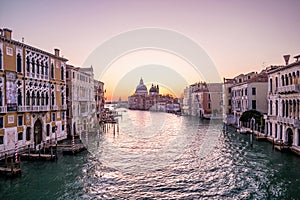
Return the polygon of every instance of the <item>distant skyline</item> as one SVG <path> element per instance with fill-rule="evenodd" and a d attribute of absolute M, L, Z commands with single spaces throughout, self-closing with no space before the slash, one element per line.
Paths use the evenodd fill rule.
<path fill-rule="evenodd" d="M 23 37 L 26 44 L 51 52 L 55 48 L 59 48 L 63 56 L 69 60 L 68 64 L 83 67 L 90 67 L 84 64 L 93 65 L 95 72 L 95 78 L 105 82 L 108 98 L 113 94 L 116 101 L 120 97 L 125 100 L 133 91 L 142 75 L 141 70 L 147 66 L 155 71 L 147 73 L 147 82 L 165 85 L 166 92 L 174 92 L 178 97 L 183 91 L 183 83 L 191 84 L 198 79 L 206 79 L 205 71 L 198 73 L 194 73 L 191 60 L 184 60 L 179 52 L 161 51 L 157 48 L 132 50 L 113 58 L 110 63 L 111 70 L 104 74 L 99 71 L 99 63 L 90 63 L 91 54 L 104 43 L 121 34 L 135 30 L 152 27 L 164 30 L 170 30 L 188 38 L 198 45 L 208 56 L 218 72 L 220 78 L 226 77 L 230 78 L 240 74 L 255 71 L 260 71 L 270 65 L 284 64 L 283 54 L 291 54 L 291 62 L 294 56 L 300 54 L 300 39 L 299 35 L 300 29 L 298 25 L 300 20 L 300 1 L 296 0 L 281 1 L 277 0 L 259 0 L 245 1 L 239 0 L 217 1 L 166 0 L 162 1 L 156 0 L 149 1 L 137 0 L 123 0 L 103 1 L 99 0 L 87 1 L 56 0 L 49 2 L 33 0 L 21 1 L 14 1 L 2 0 L 0 4 L 0 28 L 8 28 L 13 30 L 13 39 L 21 41 Z M 162 70 L 169 70 L 165 76 L 171 74 L 174 79 L 167 77 L 168 81 L 163 82 L 164 78 L 163 74 L 157 77 L 158 65 Z M 205 70 L 205 66 L 195 66 Z M 116 64 L 123 69 L 118 71 Z M 203 72 L 205 77 L 200 77 Z M 182 80 L 175 84 L 177 80 Z M 177 77 L 178 73 L 181 78 Z"/>

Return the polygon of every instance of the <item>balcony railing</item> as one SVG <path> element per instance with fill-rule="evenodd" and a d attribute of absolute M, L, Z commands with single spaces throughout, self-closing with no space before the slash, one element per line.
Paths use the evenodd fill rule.
<path fill-rule="evenodd" d="M 7 111 L 7 106 L 0 106 L 0 113 L 6 113 Z"/>
<path fill-rule="evenodd" d="M 300 128 L 300 121 L 299 119 L 289 118 L 278 116 L 277 121 L 279 122 L 288 124 L 293 125 L 293 126 L 298 128 L 299 126 Z"/>
<path fill-rule="evenodd" d="M 58 110 L 58 106 L 57 105 L 53 105 L 49 108 L 51 108 L 51 110 Z"/>
<path fill-rule="evenodd" d="M 300 84 L 294 84 L 292 85 L 282 86 L 278 88 L 278 93 L 289 93 L 293 92 L 300 93 Z"/>
<path fill-rule="evenodd" d="M 18 112 L 35 112 L 44 111 L 48 111 L 50 110 L 50 106 L 18 106 Z"/>

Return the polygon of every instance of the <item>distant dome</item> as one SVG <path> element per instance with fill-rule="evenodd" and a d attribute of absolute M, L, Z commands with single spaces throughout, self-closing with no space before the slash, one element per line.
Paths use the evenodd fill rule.
<path fill-rule="evenodd" d="M 147 87 L 143 84 L 144 85 L 139 85 L 136 87 L 136 91 L 139 90 L 139 91 L 142 90 L 147 90 Z"/>
<path fill-rule="evenodd" d="M 140 83 L 136 88 L 135 94 L 144 95 L 148 95 L 147 87 L 144 85 L 143 80 L 141 77 Z"/>
<path fill-rule="evenodd" d="M 158 91 L 156 87 L 154 85 L 153 87 L 153 83 L 152 86 L 149 91 L 151 93 L 157 93 Z"/>

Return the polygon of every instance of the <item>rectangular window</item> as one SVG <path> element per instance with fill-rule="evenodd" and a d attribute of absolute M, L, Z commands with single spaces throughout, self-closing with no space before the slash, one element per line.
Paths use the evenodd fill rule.
<path fill-rule="evenodd" d="M 18 126 L 22 126 L 23 124 L 23 116 L 18 116 Z"/>
<path fill-rule="evenodd" d="M 19 132 L 18 135 L 18 140 L 23 140 L 23 132 Z"/>
<path fill-rule="evenodd" d="M 66 78 L 69 78 L 69 71 L 67 71 L 66 74 Z"/>
<path fill-rule="evenodd" d="M 0 118 L 0 128 L 1 130 L 4 126 L 4 120 L 3 119 L 5 118 L 1 117 Z"/>
<path fill-rule="evenodd" d="M 256 100 L 252 100 L 252 109 L 255 110 L 256 108 Z"/>
<path fill-rule="evenodd" d="M 65 129 L 65 125 L 62 125 L 62 131 L 66 130 Z"/>
<path fill-rule="evenodd" d="M 65 120 L 65 114 L 66 113 L 62 112 L 62 120 Z"/>
<path fill-rule="evenodd" d="M 0 136 L 0 145 L 3 144 L 4 144 L 4 136 Z"/>
<path fill-rule="evenodd" d="M 52 121 L 55 121 L 55 113 L 52 113 Z"/>
<path fill-rule="evenodd" d="M 254 86 L 252 89 L 252 95 L 256 95 L 256 88 Z"/>
<path fill-rule="evenodd" d="M 229 98 L 228 103 L 228 105 L 231 106 L 231 100 Z"/>

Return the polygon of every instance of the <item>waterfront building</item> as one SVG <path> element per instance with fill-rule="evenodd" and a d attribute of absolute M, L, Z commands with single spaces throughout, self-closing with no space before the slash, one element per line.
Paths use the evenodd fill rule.
<path fill-rule="evenodd" d="M 103 118 L 104 114 L 105 97 L 104 94 L 105 92 L 104 87 L 104 83 L 100 81 L 96 80 L 94 80 L 94 84 L 95 100 L 96 111 L 97 119 L 98 122 L 101 122 Z"/>
<path fill-rule="evenodd" d="M 232 95 L 231 88 L 234 83 L 235 80 L 234 79 L 224 78 L 223 81 L 223 117 L 223 122 L 226 124 L 230 125 L 234 125 L 235 123 L 235 121 L 232 109 Z"/>
<path fill-rule="evenodd" d="M 222 118 L 223 110 L 222 104 L 223 100 L 223 98 L 222 83 L 210 83 L 200 82 L 191 85 L 184 90 L 183 107 L 183 114 L 187 115 L 196 116 L 202 118 L 212 119 L 215 118 Z"/>
<path fill-rule="evenodd" d="M 13 153 L 16 145 L 20 149 L 31 147 L 32 148 L 39 148 L 42 144 L 58 141 L 66 138 L 66 111 L 67 107 L 66 102 L 66 81 L 65 77 L 66 65 L 67 60 L 59 55 L 59 50 L 56 48 L 54 54 L 45 51 L 18 41 L 12 40 L 12 31 L 8 29 L 1 29 L 0 32 L 0 152 L 0 156 Z"/>
<path fill-rule="evenodd" d="M 180 106 L 176 100 L 170 95 L 165 95 L 159 94 L 159 87 L 157 84 L 156 86 L 152 84 L 151 88 L 149 90 L 149 94 L 147 88 L 147 87 L 144 83 L 142 78 L 141 78 L 138 86 L 137 86 L 134 94 L 128 97 L 128 105 L 129 109 L 138 110 L 148 110 L 155 111 L 172 112 L 176 112 L 180 110 Z"/>
<path fill-rule="evenodd" d="M 276 141 L 285 143 L 293 148 L 298 148 L 299 150 L 300 144 L 300 74 L 300 55 L 294 57 L 295 61 L 289 64 L 289 55 L 285 56 L 286 65 L 276 66 L 271 66 L 267 68 L 268 80 L 268 98 L 267 96 L 268 104 L 268 112 L 265 116 L 265 121 L 266 133 L 269 138 L 273 138 Z"/>
<path fill-rule="evenodd" d="M 224 87 L 228 90 L 223 92 L 225 93 L 224 97 L 229 99 L 224 99 L 224 102 L 226 102 L 224 110 L 230 115 L 234 114 L 233 115 L 234 126 L 240 127 L 240 118 L 245 111 L 254 110 L 258 111 L 263 114 L 267 112 L 267 84 L 268 86 L 267 78 L 267 74 L 264 69 L 261 73 L 253 72 L 247 74 L 243 74 L 239 75 L 232 80 L 228 79 L 223 80 L 229 80 L 225 82 Z M 229 90 L 231 93 L 231 95 L 228 95 Z M 230 117 L 225 117 L 228 118 Z"/>
<path fill-rule="evenodd" d="M 68 104 L 68 113 L 67 111 L 68 122 L 70 130 L 67 131 L 71 134 L 77 134 L 82 131 L 87 131 L 94 127 L 97 121 L 98 123 L 96 112 L 96 107 L 94 81 L 93 67 L 85 68 L 75 67 L 71 65 L 67 65 L 67 72 L 68 76 L 67 80 L 68 94 L 67 92 Z"/>

